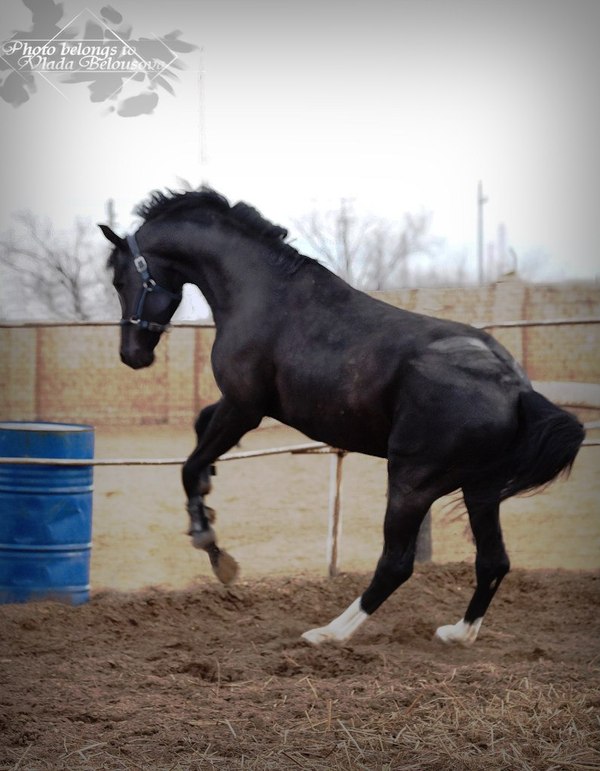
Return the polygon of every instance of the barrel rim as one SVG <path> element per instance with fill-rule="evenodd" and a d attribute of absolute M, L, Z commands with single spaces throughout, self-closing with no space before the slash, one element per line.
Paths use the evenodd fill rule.
<path fill-rule="evenodd" d="M 72 553 L 76 555 L 84 554 L 92 550 L 93 541 L 85 541 L 87 542 L 73 543 L 45 544 L 37 543 L 0 543 L 0 562 L 5 555 L 12 555 L 16 552 L 20 554 L 29 554 L 34 555 L 33 560 L 38 555 L 53 555 L 57 553 L 67 555 Z"/>
<path fill-rule="evenodd" d="M 40 432 L 44 431 L 57 433 L 79 433 L 89 431 L 94 431 L 94 426 L 87 424 L 83 424 L 43 421 L 0 421 L 0 430 L 6 430 Z"/>

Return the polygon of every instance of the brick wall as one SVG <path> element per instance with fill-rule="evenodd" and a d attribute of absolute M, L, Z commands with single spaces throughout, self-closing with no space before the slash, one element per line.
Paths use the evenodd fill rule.
<path fill-rule="evenodd" d="M 189 424 L 202 406 L 218 399 L 219 394 L 210 369 L 210 352 L 214 338 L 213 329 L 176 327 L 159 343 L 155 365 L 146 370 L 133 371 L 121 364 L 118 354 L 119 328 L 107 326 L 72 326 L 41 325 L 34 327 L 0 327 L 0 419 L 70 421 L 99 425 L 166 424 Z M 511 281 L 485 287 L 433 288 L 376 294 L 383 300 L 417 312 L 478 324 L 527 319 L 600 317 L 600 291 L 594 285 L 570 284 L 544 286 Z M 600 383 L 600 324 L 490 330 L 524 366 L 532 379 L 546 381 L 569 381 Z"/>
<path fill-rule="evenodd" d="M 154 365 L 147 369 L 133 371 L 121 363 L 118 356 L 120 328 L 107 326 L 38 326 L 34 327 L 0 328 L 0 359 L 6 363 L 0 374 L 0 419 L 66 421 L 103 425 L 189 423 L 202 405 L 218 399 L 219 394 L 210 369 L 210 352 L 215 332 L 210 329 L 176 328 L 160 342 Z"/>

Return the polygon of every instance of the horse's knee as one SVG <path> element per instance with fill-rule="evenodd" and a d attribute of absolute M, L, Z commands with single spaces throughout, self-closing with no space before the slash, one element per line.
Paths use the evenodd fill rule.
<path fill-rule="evenodd" d="M 192 463 L 191 458 L 188 457 L 184 462 L 181 469 L 182 480 L 185 487 L 189 480 L 191 476 L 192 472 Z"/>
<path fill-rule="evenodd" d="M 182 482 L 188 498 L 196 495 L 206 496 L 212 490 L 211 477 L 211 466 L 201 466 L 191 455 L 184 464 L 182 468 Z"/>
<path fill-rule="evenodd" d="M 188 499 L 192 497 L 196 492 L 196 486 L 198 479 L 198 469 L 196 464 L 190 456 L 184 463 L 181 471 L 182 477 L 182 482 L 187 495 Z"/>

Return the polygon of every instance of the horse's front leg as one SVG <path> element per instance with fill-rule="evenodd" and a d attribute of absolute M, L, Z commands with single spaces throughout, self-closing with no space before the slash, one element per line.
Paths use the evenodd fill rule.
<path fill-rule="evenodd" d="M 190 533 L 194 547 L 207 551 L 215 574 L 224 583 L 229 583 L 236 577 L 238 570 L 236 561 L 217 546 L 216 536 L 212 525 L 214 521 L 214 511 L 206 505 L 204 499 L 211 489 L 211 471 L 217 458 L 236 444 L 245 433 L 258 425 L 262 417 L 255 412 L 243 410 L 231 404 L 224 398 L 219 402 L 209 406 L 202 410 L 196 422 L 197 446 L 185 463 L 182 470 L 182 479 L 187 498 L 187 508 L 190 519 Z"/>
<path fill-rule="evenodd" d="M 205 464 L 203 458 L 203 446 L 208 427 L 217 409 L 219 402 L 203 408 L 194 424 L 197 438 L 197 446 L 185 463 L 182 470 L 182 479 L 187 498 L 187 509 L 190 520 L 189 534 L 195 548 L 206 549 L 217 541 L 212 526 L 215 518 L 214 510 L 206 506 L 204 502 L 204 497 L 209 494 L 212 488 L 211 477 L 213 466 Z"/>
<path fill-rule="evenodd" d="M 203 470 L 200 475 L 199 492 L 196 494 L 188 495 L 187 510 L 190 518 L 190 525 L 188 533 L 192 538 L 193 547 L 200 549 L 206 549 L 216 541 L 214 530 L 212 526 L 216 519 L 216 515 L 215 510 L 205 504 L 204 497 L 211 491 L 212 487 L 209 480 L 207 481 L 209 474 L 208 470 Z"/>

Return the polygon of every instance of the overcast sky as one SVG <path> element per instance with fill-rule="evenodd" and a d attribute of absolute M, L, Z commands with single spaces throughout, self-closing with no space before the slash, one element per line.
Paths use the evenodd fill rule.
<path fill-rule="evenodd" d="M 454 247 L 464 247 L 475 261 L 476 182 L 482 178 L 489 201 L 485 210 L 487 235 L 491 237 L 498 222 L 506 223 L 511 244 L 520 255 L 539 248 L 548 254 L 548 276 L 590 278 L 600 273 L 599 242 L 600 104 L 600 2 L 596 0 L 381 0 L 280 2 L 111 0 L 135 36 L 162 36 L 175 29 L 198 50 L 179 54 L 184 68 L 173 83 L 174 95 L 158 89 L 159 100 L 152 114 L 120 117 L 115 100 L 93 103 L 84 84 L 49 83 L 36 74 L 36 91 L 19 107 L 0 100 L 2 187 L 1 225 L 7 226 L 12 211 L 28 208 L 66 228 L 77 215 L 102 221 L 106 198 L 115 198 L 120 227 L 132 225 L 131 208 L 154 188 L 175 187 L 179 176 L 198 184 L 203 178 L 231 199 L 248 201 L 283 226 L 314 206 L 331 207 L 342 197 L 353 197 L 360 209 L 391 217 L 423 208 L 433 211 L 433 231 Z M 31 27 L 31 14 L 20 0 L 3 0 L 0 27 L 3 40 Z M 98 18 L 105 2 L 65 0 L 59 28 L 81 13 L 73 28 L 82 29 L 86 8 Z M 208 165 L 200 166 L 199 48 L 203 48 L 205 137 Z"/>

